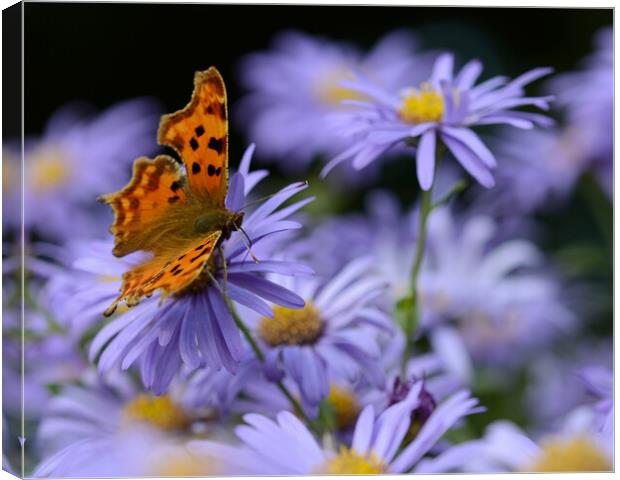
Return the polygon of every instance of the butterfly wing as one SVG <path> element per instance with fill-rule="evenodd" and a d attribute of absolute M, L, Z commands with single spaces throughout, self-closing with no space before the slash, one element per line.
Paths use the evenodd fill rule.
<path fill-rule="evenodd" d="M 215 231 L 201 239 L 185 246 L 176 253 L 163 258 L 157 256 L 127 272 L 123 276 L 123 282 L 121 288 L 121 293 L 104 313 L 106 317 L 113 313 L 120 302 L 124 300 L 128 306 L 135 306 L 143 297 L 152 295 L 156 290 L 161 289 L 163 297 L 182 291 L 198 278 L 208 266 L 209 260 L 222 233 L 221 231 Z"/>
<path fill-rule="evenodd" d="M 134 162 L 132 180 L 119 192 L 99 197 L 99 201 L 110 205 L 116 217 L 109 231 L 116 237 L 113 252 L 116 256 L 122 256 L 140 249 L 157 252 L 159 244 L 156 240 L 167 233 L 166 228 L 162 228 L 166 218 L 175 218 L 180 210 L 189 204 L 185 183 L 185 178 L 181 167 L 172 157 L 161 155 L 152 160 L 143 156 Z"/>
<path fill-rule="evenodd" d="M 209 204 L 223 206 L 228 186 L 228 133 L 226 93 L 223 78 L 214 66 L 203 72 L 196 72 L 194 80 L 194 89 L 190 103 L 185 108 L 174 113 L 162 116 L 158 134 L 158 142 L 175 149 L 185 164 L 190 190 L 196 197 Z"/>

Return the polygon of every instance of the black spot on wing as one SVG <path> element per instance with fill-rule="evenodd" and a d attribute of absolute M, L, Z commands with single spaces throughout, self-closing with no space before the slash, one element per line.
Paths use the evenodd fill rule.
<path fill-rule="evenodd" d="M 211 137 L 208 144 L 208 148 L 213 150 L 220 154 L 222 153 L 224 145 L 224 138 L 216 139 L 215 137 Z"/>
<path fill-rule="evenodd" d="M 196 162 L 193 162 L 192 167 L 192 173 L 195 174 L 196 174 L 200 173 L 201 169 L 200 165 Z"/>
<path fill-rule="evenodd" d="M 195 151 L 199 148 L 199 144 L 197 140 L 193 137 L 192 137 L 190 141 L 190 145 L 193 151 Z"/>
<path fill-rule="evenodd" d="M 205 132 L 205 130 L 203 126 L 201 125 L 195 128 L 195 132 L 197 137 L 201 137 Z"/>
<path fill-rule="evenodd" d="M 209 176 L 211 176 L 215 175 L 216 171 L 216 169 L 213 164 L 209 164 L 208 167 L 207 172 Z"/>

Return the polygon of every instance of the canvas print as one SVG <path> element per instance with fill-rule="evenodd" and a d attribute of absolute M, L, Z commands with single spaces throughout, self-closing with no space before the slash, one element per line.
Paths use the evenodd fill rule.
<path fill-rule="evenodd" d="M 3 469 L 19 477 L 147 477 L 613 471 L 613 13 L 612 9 L 442 8 L 394 6 L 24 3 L 3 11 L 5 60 L 16 62 L 4 79 L 16 92 L 5 96 L 2 163 L 3 293 Z"/>

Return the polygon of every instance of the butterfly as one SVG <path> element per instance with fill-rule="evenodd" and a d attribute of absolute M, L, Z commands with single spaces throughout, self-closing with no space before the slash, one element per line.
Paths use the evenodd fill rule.
<path fill-rule="evenodd" d="M 103 314 L 110 316 L 123 300 L 128 307 L 137 305 L 143 297 L 148 297 L 160 289 L 163 299 L 172 294 L 181 294 L 204 285 L 214 271 L 213 253 L 232 232 L 241 228 L 244 213 L 229 211 L 224 204 L 228 188 L 228 131 L 226 90 L 222 76 L 214 66 L 204 71 L 195 73 L 193 94 L 188 105 L 179 111 L 161 116 L 158 134 L 158 143 L 173 148 L 180 157 L 184 167 L 170 155 L 160 155 L 153 158 L 141 157 L 135 160 L 131 181 L 120 191 L 99 197 L 99 201 L 111 206 L 115 217 L 110 229 L 115 238 L 113 254 L 119 257 L 141 250 L 151 253 L 151 257 L 123 274 L 120 294 Z"/>

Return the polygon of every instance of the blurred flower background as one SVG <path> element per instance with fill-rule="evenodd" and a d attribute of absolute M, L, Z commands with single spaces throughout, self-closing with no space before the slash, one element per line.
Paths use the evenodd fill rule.
<path fill-rule="evenodd" d="M 23 153 L 18 128 L 3 131 L 3 469 L 29 475 L 50 477 L 257 475 L 431 472 L 604 471 L 613 470 L 613 221 L 613 41 L 612 10 L 420 8 L 180 5 L 58 5 L 26 4 L 25 133 Z M 214 65 L 223 73 L 229 94 L 231 186 L 226 205 L 235 212 L 248 206 L 242 232 L 222 241 L 225 268 L 214 269 L 213 283 L 159 304 L 158 294 L 135 307 L 120 306 L 110 319 L 102 314 L 118 293 L 123 273 L 145 257 L 139 252 L 120 258 L 112 256 L 111 211 L 95 199 L 128 183 L 134 158 L 166 152 L 155 143 L 160 115 L 180 109 L 189 99 L 193 72 Z M 239 34 L 238 15 L 258 18 L 250 30 Z M 247 256 L 246 240 L 259 262 Z"/>

